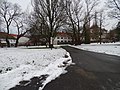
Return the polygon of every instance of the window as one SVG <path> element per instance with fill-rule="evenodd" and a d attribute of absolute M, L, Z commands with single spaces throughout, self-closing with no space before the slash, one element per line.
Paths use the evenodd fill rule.
<path fill-rule="evenodd" d="M 71 39 L 69 36 L 68 39 Z"/>
<path fill-rule="evenodd" d="M 67 37 L 64 38 L 67 39 Z"/>
<path fill-rule="evenodd" d="M 57 39 L 60 39 L 60 37 L 57 37 Z"/>
<path fill-rule="evenodd" d="M 63 39 L 63 37 L 60 38 Z"/>

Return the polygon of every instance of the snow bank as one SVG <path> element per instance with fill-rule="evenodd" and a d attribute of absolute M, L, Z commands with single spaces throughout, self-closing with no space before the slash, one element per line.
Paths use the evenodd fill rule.
<path fill-rule="evenodd" d="M 0 48 L 0 90 L 7 90 L 15 86 L 16 85 L 18 85 L 20 81 L 25 80 L 29 80 L 33 77 L 37 76 L 46 75 L 46 74 L 49 75 L 45 81 L 43 82 L 43 86 L 39 88 L 42 90 L 47 83 L 61 75 L 61 74 L 66 72 L 65 69 L 71 63 L 72 63 L 70 56 L 64 49 L 52 49 L 54 50 L 46 49 L 29 49 L 11 48 Z M 65 54 L 69 55 L 67 56 L 69 57 L 65 58 Z M 64 65 L 64 62 L 68 63 L 66 64 L 68 65 Z"/>
<path fill-rule="evenodd" d="M 102 53 L 106 53 L 107 54 L 120 56 L 120 42 L 116 42 L 118 43 L 107 43 L 99 44 L 95 43 L 89 44 L 83 44 L 79 46 L 71 46 L 79 49 L 81 49 L 91 51 Z"/>

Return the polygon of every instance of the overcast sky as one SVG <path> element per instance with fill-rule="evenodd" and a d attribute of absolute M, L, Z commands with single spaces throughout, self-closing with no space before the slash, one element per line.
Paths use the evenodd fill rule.
<path fill-rule="evenodd" d="M 26 9 L 30 9 L 31 7 L 31 0 L 7 0 L 12 3 L 16 3 L 20 5 L 22 10 L 25 11 Z"/>

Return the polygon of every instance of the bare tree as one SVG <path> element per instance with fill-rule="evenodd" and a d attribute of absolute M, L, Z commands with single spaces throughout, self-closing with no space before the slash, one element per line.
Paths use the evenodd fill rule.
<path fill-rule="evenodd" d="M 119 21 L 116 28 L 116 32 L 117 36 L 116 35 L 117 41 L 120 41 L 120 23 Z"/>
<path fill-rule="evenodd" d="M 15 26 L 17 29 L 16 28 L 17 32 L 17 35 L 16 40 L 15 47 L 17 47 L 19 42 L 19 39 L 23 36 L 29 31 L 28 26 L 27 27 L 28 22 L 27 18 L 28 18 L 27 14 L 21 12 L 21 15 L 18 17 L 14 19 L 13 18 L 15 25 Z"/>
<path fill-rule="evenodd" d="M 93 15 L 92 11 L 93 11 L 98 4 L 99 1 L 97 0 L 85 0 L 85 5 L 84 12 L 85 10 L 84 15 L 85 17 L 84 18 L 83 31 L 86 45 L 87 44 L 91 43 L 90 42 L 90 23 L 92 19 Z"/>
<path fill-rule="evenodd" d="M 19 13 L 20 9 L 18 5 L 16 4 L 14 4 L 14 5 L 6 1 L 3 1 L 0 7 L 0 15 L 2 19 L 3 19 L 6 26 L 7 34 L 11 33 L 10 32 L 10 26 L 12 22 L 15 17 L 19 16 Z M 8 35 L 6 38 L 7 46 L 10 47 L 10 43 L 8 39 Z"/>
<path fill-rule="evenodd" d="M 34 0 L 35 5 L 34 8 L 35 6 L 35 11 L 37 14 L 37 18 L 41 19 L 43 25 L 47 27 L 48 29 L 48 35 L 49 41 L 49 45 L 50 45 L 54 44 L 52 42 L 52 38 L 54 38 L 56 34 L 57 30 L 59 30 L 59 28 L 63 25 L 66 20 L 65 15 L 64 4 L 64 0 Z"/>
<path fill-rule="evenodd" d="M 0 33 L 2 31 L 1 29 L 2 25 L 2 21 L 0 16 Z"/>
<path fill-rule="evenodd" d="M 108 0 L 107 5 L 110 9 L 111 7 L 111 10 L 109 14 L 109 16 L 117 19 L 120 20 L 120 0 Z"/>
<path fill-rule="evenodd" d="M 91 42 L 99 42 L 99 33 L 100 29 L 99 31 L 98 17 L 98 12 L 95 11 L 94 16 L 94 18 L 92 26 L 90 28 L 90 38 L 94 40 Z"/>
<path fill-rule="evenodd" d="M 2 23 L 1 16 L 0 18 L 0 33 L 1 31 L 1 27 Z M 1 0 L 0 4 L 0 6 L 2 2 Z"/>
<path fill-rule="evenodd" d="M 80 39 L 81 35 L 80 37 L 81 26 L 80 25 L 82 21 L 82 17 L 80 16 L 82 16 L 83 6 L 82 0 L 74 0 L 76 1 L 70 0 L 66 0 L 66 13 L 68 17 L 68 23 L 67 24 L 71 27 L 73 28 L 71 30 L 73 31 L 71 31 L 73 35 L 72 36 L 72 40 L 73 44 L 81 44 L 81 37 Z"/>
<path fill-rule="evenodd" d="M 90 21 L 91 21 L 93 16 L 92 13 L 94 9 L 98 3 L 98 0 L 83 0 L 85 1 L 81 0 L 66 0 L 66 13 L 68 17 L 68 21 L 67 25 L 68 23 L 71 28 L 72 26 L 72 30 L 73 36 L 72 34 L 73 41 L 72 39 L 74 45 L 75 44 L 80 44 L 81 42 L 82 40 L 83 42 L 83 38 L 85 39 L 85 43 L 90 43 L 90 34 L 89 30 L 90 26 Z M 79 33 L 83 32 L 82 33 L 82 34 Z"/>
<path fill-rule="evenodd" d="M 99 32 L 100 44 L 102 43 L 102 34 L 103 34 L 102 30 L 103 24 L 105 20 L 105 16 L 102 14 L 104 14 L 104 10 L 101 10 L 99 14 L 99 20 L 98 18 L 99 22 L 100 31 Z"/>
<path fill-rule="evenodd" d="M 45 25 L 43 20 L 42 22 L 40 18 L 37 18 L 36 13 L 31 13 L 33 14 L 29 17 L 30 19 L 29 20 L 30 32 L 29 32 L 31 36 L 30 38 L 34 44 L 35 45 L 39 45 L 39 44 L 44 42 L 44 43 L 48 41 L 48 27 L 46 26 Z M 44 39 L 45 39 L 45 40 L 44 41 Z"/>

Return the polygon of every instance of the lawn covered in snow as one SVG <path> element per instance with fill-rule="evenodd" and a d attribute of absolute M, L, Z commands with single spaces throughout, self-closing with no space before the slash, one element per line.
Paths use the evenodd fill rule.
<path fill-rule="evenodd" d="M 54 50 L 46 49 L 34 49 L 16 48 L 0 48 L 0 90 L 7 90 L 15 86 L 16 85 L 18 85 L 20 81 L 25 80 L 29 80 L 33 77 L 43 75 L 49 75 L 49 77 L 43 83 L 43 87 L 40 87 L 40 90 L 42 90 L 47 83 L 61 75 L 61 74 L 66 72 L 65 71 L 66 66 L 64 66 L 63 62 L 67 62 L 68 64 L 68 65 L 72 62 L 68 52 L 67 53 L 64 49 L 58 48 L 60 49 L 52 49 Z M 66 59 L 65 57 L 65 53 L 66 54 L 69 56 Z"/>
<path fill-rule="evenodd" d="M 84 44 L 77 46 L 71 46 L 73 47 L 85 50 L 90 51 L 92 51 L 102 53 L 106 53 L 107 54 L 120 56 L 120 42 L 115 42 L 117 43 L 103 43 L 101 44 L 97 43 L 99 44 L 95 43 L 88 44 Z"/>

